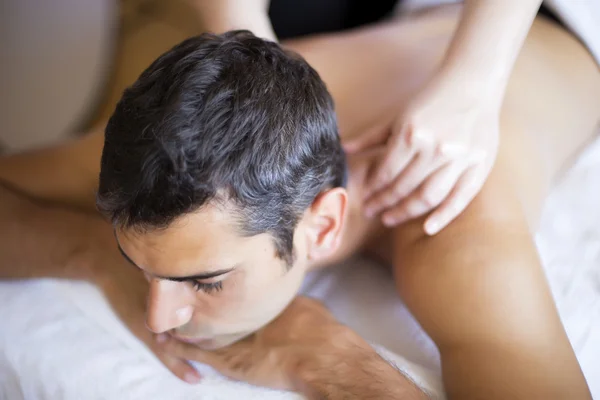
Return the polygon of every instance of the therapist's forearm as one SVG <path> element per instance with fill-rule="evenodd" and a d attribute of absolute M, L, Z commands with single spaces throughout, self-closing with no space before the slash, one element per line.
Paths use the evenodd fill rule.
<path fill-rule="evenodd" d="M 249 30 L 259 37 L 274 41 L 278 41 L 272 27 L 268 14 L 269 0 L 188 0 L 197 12 L 202 29 L 209 32 L 220 33 L 231 30 L 245 29 Z"/>
<path fill-rule="evenodd" d="M 465 0 L 462 15 L 458 26 L 441 67 L 441 75 L 449 80 L 460 84 L 467 90 L 472 87 L 474 95 L 481 95 L 501 101 L 510 75 L 522 46 L 541 3 L 541 0 Z"/>
<path fill-rule="evenodd" d="M 90 279 L 92 275 L 90 269 L 78 262 L 88 251 L 91 240 L 88 234 L 91 228 L 104 222 L 99 217 L 40 202 L 18 192 L 0 182 L 0 279 L 22 279 L 51 277 L 55 278 Z"/>

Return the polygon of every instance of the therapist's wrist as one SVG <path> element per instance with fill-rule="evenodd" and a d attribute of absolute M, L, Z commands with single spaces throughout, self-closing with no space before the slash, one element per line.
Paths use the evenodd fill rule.
<path fill-rule="evenodd" d="M 442 90 L 453 94 L 454 97 L 460 96 L 463 99 L 480 105 L 495 104 L 500 105 L 508 82 L 506 76 L 500 72 L 482 71 L 476 68 L 465 66 L 457 66 L 449 64 L 442 64 L 432 79 L 436 86 Z"/>

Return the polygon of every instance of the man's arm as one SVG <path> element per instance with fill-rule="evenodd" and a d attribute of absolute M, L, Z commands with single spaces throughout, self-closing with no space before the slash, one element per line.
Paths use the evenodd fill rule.
<path fill-rule="evenodd" d="M 357 349 L 353 350 L 342 350 L 328 361 L 317 364 L 311 367 L 306 366 L 297 370 L 295 374 L 295 390 L 310 399 L 319 400 L 326 399 L 330 400 L 345 399 L 418 400 L 429 398 L 421 390 L 386 361 L 379 356 L 373 349 Z"/>
<path fill-rule="evenodd" d="M 323 305 L 304 296 L 298 296 L 291 303 L 276 319 L 254 334 L 225 348 L 213 351 L 204 351 L 194 345 L 181 342 L 165 334 L 160 341 L 159 347 L 166 353 L 185 359 L 198 361 L 210 365 L 224 375 L 234 379 L 260 386 L 301 393 L 310 399 L 320 400 L 357 399 L 390 399 L 419 400 L 427 398 L 426 394 L 385 360 L 363 339 L 348 327 L 337 321 Z"/>
<path fill-rule="evenodd" d="M 93 224 L 100 222 L 99 217 L 72 210 L 62 206 L 48 204 L 31 198 L 3 184 L 0 184 L 0 249 L 0 279 L 21 279 L 46 277 L 84 279 L 90 279 L 90 271 L 82 262 L 77 262 L 89 248 L 90 240 L 88 234 Z"/>
<path fill-rule="evenodd" d="M 0 245 L 0 279 L 11 279 L 45 277 L 88 279 L 91 272 L 84 260 L 92 245 L 96 245 L 92 237 L 98 230 L 98 226 L 107 224 L 95 213 L 94 197 L 101 147 L 101 134 L 98 133 L 62 146 L 0 158 Z"/>
<path fill-rule="evenodd" d="M 516 175 L 524 163 L 518 164 L 501 150 L 501 156 L 481 193 L 459 218 L 436 236 L 427 237 L 420 228 L 421 219 L 397 228 L 394 241 L 396 283 L 402 297 L 423 328 L 432 338 L 440 350 L 444 385 L 449 399 L 591 399 L 586 382 L 557 313 L 522 207 L 521 198 L 515 193 Z"/>

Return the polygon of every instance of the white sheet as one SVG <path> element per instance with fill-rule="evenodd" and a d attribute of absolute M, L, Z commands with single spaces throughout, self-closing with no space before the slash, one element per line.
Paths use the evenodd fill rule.
<path fill-rule="evenodd" d="M 593 393 L 593 398 L 600 399 L 600 137 L 585 152 L 552 193 L 546 202 L 539 232 L 536 239 L 552 291 L 568 335 Z"/>
<path fill-rule="evenodd" d="M 200 385 L 192 386 L 179 381 L 170 374 L 141 343 L 134 338 L 112 313 L 98 290 L 91 285 L 65 281 L 45 280 L 0 284 L 0 319 L 2 326 L 0 337 L 0 399 L 26 400 L 135 399 L 295 399 L 300 397 L 294 394 L 268 390 L 226 380 L 204 366 L 198 366 L 207 378 Z M 382 355 L 395 364 L 434 398 L 442 398 L 439 377 L 433 372 L 381 348 Z M 312 277 L 312 292 L 318 294 L 324 284 L 338 290 L 343 289 L 331 274 Z M 388 286 L 384 297 L 372 297 L 378 302 L 385 302 L 392 313 L 402 308 L 395 306 L 396 299 L 393 293 L 393 286 Z M 358 320 L 375 326 L 377 319 L 367 320 L 366 314 L 376 315 L 362 305 L 357 310 Z M 366 271 L 371 267 L 366 263 L 357 263 L 355 269 L 348 263 L 342 270 Z M 373 292 L 379 280 L 386 282 L 385 273 L 367 286 L 366 291 Z M 412 342 L 409 335 L 401 334 L 403 339 L 395 343 L 397 348 Z M 350 285 L 361 277 L 352 272 L 347 281 Z M 408 332 L 399 321 L 396 332 Z M 380 307 L 378 312 L 383 312 L 386 307 Z"/>
<path fill-rule="evenodd" d="M 190 386 L 177 380 L 116 319 L 99 293 L 93 286 L 81 283 L 44 280 L 15 283 L 0 283 L 0 399 L 54 400 L 107 399 L 295 399 L 295 395 L 251 387 L 242 383 L 227 381 L 207 369 L 208 377 L 200 386 Z M 584 154 L 553 192 L 546 205 L 537 241 L 547 270 L 550 283 L 569 336 L 595 397 L 600 399 L 600 208 L 600 138 Z M 418 383 L 436 396 L 440 394 L 439 365 L 437 353 L 430 339 L 423 333 L 396 296 L 388 270 L 371 262 L 355 260 L 337 268 L 323 271 L 308 277 L 304 289 L 306 293 L 323 299 L 341 320 L 347 323 L 368 339 L 403 357 L 385 353 Z"/>

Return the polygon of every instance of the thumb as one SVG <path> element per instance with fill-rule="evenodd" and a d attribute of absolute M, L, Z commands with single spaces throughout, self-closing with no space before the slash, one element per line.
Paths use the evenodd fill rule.
<path fill-rule="evenodd" d="M 345 152 L 351 154 L 363 151 L 375 146 L 379 146 L 385 143 L 391 132 L 388 124 L 379 124 L 358 135 L 354 138 L 348 140 L 342 143 Z"/>

